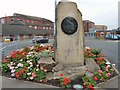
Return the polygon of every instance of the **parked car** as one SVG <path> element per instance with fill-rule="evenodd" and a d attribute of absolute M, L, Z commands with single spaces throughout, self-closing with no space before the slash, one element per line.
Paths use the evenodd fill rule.
<path fill-rule="evenodd" d="M 48 38 L 41 36 L 35 36 L 32 40 L 33 43 L 48 43 Z"/>
<path fill-rule="evenodd" d="M 107 34 L 106 37 L 106 39 L 114 40 L 118 40 L 119 39 L 117 35 L 115 34 Z"/>
<path fill-rule="evenodd" d="M 10 37 L 9 36 L 5 36 L 3 39 L 4 42 L 10 42 Z"/>
<path fill-rule="evenodd" d="M 116 34 L 119 40 L 120 40 L 120 35 L 118 34 Z"/>

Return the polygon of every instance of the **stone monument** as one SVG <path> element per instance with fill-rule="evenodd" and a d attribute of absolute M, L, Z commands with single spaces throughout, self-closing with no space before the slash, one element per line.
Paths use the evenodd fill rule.
<path fill-rule="evenodd" d="M 60 63 L 66 67 L 75 66 L 80 66 L 84 65 L 84 48 L 83 43 L 84 41 L 83 36 L 84 36 L 82 16 L 81 12 L 78 9 L 76 3 L 65 0 L 61 0 L 58 4 L 56 8 L 56 14 L 57 22 L 56 29 L 57 27 L 55 38 L 55 43 L 56 41 L 55 48 L 56 46 L 55 53 L 55 58 L 56 62 Z"/>

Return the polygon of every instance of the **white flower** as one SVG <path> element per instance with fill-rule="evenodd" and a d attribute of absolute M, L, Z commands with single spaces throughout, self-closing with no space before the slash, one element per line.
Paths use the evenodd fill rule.
<path fill-rule="evenodd" d="M 10 64 L 7 65 L 9 68 L 12 67 Z"/>
<path fill-rule="evenodd" d="M 11 65 L 13 65 L 13 62 L 10 62 Z"/>
<path fill-rule="evenodd" d="M 28 63 L 31 65 L 34 63 L 30 62 Z"/>
<path fill-rule="evenodd" d="M 30 63 L 30 61 L 27 61 L 27 63 Z"/>
<path fill-rule="evenodd" d="M 31 80 L 33 80 L 33 77 L 30 77 Z"/>
<path fill-rule="evenodd" d="M 115 64 L 112 64 L 113 67 L 115 67 Z"/>
<path fill-rule="evenodd" d="M 22 61 L 23 61 L 23 59 L 19 60 Z"/>
<path fill-rule="evenodd" d="M 52 52 L 54 52 L 53 50 Z"/>
<path fill-rule="evenodd" d="M 15 69 L 19 68 L 17 67 L 16 65 Z"/>
<path fill-rule="evenodd" d="M 11 73 L 14 73 L 16 71 L 13 69 L 12 68 Z"/>
<path fill-rule="evenodd" d="M 36 66 L 39 67 L 38 63 Z"/>
<path fill-rule="evenodd" d="M 86 47 L 86 49 L 90 49 L 90 47 Z"/>
<path fill-rule="evenodd" d="M 27 75 L 31 75 L 31 72 L 30 72 L 28 73 L 27 74 Z"/>
<path fill-rule="evenodd" d="M 30 66 L 31 67 L 33 67 L 32 63 Z"/>
<path fill-rule="evenodd" d="M 31 45 L 30 50 L 34 49 L 34 46 L 32 46 Z"/>
<path fill-rule="evenodd" d="M 36 71 L 40 70 L 38 69 L 37 67 Z"/>
<path fill-rule="evenodd" d="M 29 60 L 32 61 L 34 60 Z"/>
<path fill-rule="evenodd" d="M 44 46 L 44 44 L 40 44 L 40 46 Z"/>
<path fill-rule="evenodd" d="M 12 73 L 11 76 L 14 77 L 15 75 L 15 73 Z"/>
<path fill-rule="evenodd" d="M 23 65 L 24 64 L 20 63 L 16 66 L 21 67 L 23 67 Z"/>
<path fill-rule="evenodd" d="M 12 66 L 8 68 L 11 69 L 11 70 L 15 68 Z"/>
<path fill-rule="evenodd" d="M 28 67 L 29 70 L 31 67 Z"/>

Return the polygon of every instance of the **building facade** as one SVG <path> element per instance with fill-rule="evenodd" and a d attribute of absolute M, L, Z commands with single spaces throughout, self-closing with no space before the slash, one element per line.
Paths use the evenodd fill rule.
<path fill-rule="evenodd" d="M 84 20 L 83 23 L 84 28 L 84 32 L 89 32 L 90 29 L 94 29 L 95 23 L 91 21 L 87 20 Z"/>
<path fill-rule="evenodd" d="M 14 13 L 13 16 L 8 16 L 0 18 L 0 31 L 3 31 L 0 34 L 0 40 L 1 42 L 4 37 L 9 37 L 13 39 L 13 40 L 17 40 L 18 36 L 19 37 L 21 41 L 22 40 L 25 38 L 30 39 L 34 37 L 35 36 L 45 36 L 50 37 L 48 36 L 53 36 L 54 32 L 54 22 L 51 21 L 47 19 L 38 17 L 31 16 L 20 14 Z"/>
<path fill-rule="evenodd" d="M 95 28 L 97 30 L 107 30 L 107 26 L 105 25 L 95 25 L 94 29 Z"/>
<path fill-rule="evenodd" d="M 0 18 L 0 24 L 9 24 L 13 21 L 15 20 L 19 20 L 24 23 L 25 23 L 25 25 L 31 28 L 37 29 L 48 30 L 54 30 L 54 22 L 53 22 L 50 20 L 43 18 L 37 17 L 26 15 L 15 13 L 14 12 L 13 16 L 8 16 Z"/>

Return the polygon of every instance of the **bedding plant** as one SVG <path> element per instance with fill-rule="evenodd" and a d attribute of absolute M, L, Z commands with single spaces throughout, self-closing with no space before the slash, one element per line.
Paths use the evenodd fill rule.
<path fill-rule="evenodd" d="M 46 76 L 47 70 L 38 64 L 38 61 L 42 58 L 50 57 L 54 58 L 54 50 L 53 46 L 49 45 L 45 46 L 41 44 L 42 45 L 30 46 L 26 47 L 26 48 L 14 51 L 7 56 L 6 55 L 6 59 L 2 61 L 2 71 L 3 75 L 9 74 L 8 75 L 11 77 L 18 79 L 27 80 L 37 82 L 43 83 L 41 82 L 47 83 L 48 79 L 47 81 Z M 94 90 L 94 88 L 98 83 L 103 82 L 104 82 L 109 79 L 113 76 L 114 76 L 115 71 L 112 65 L 111 64 L 107 64 L 106 57 L 102 54 L 101 53 L 101 49 L 94 49 L 87 47 L 86 46 L 84 53 L 85 58 L 93 58 L 95 60 L 96 64 L 98 64 L 100 68 L 101 69 L 93 73 L 94 75 L 91 77 L 86 76 L 88 75 L 84 75 L 84 77 L 80 79 L 83 83 L 84 88 L 91 88 L 89 89 Z M 72 82 L 69 77 L 64 77 L 64 73 L 62 74 L 61 72 L 60 76 L 59 83 L 61 87 L 66 88 L 72 88 Z"/>

